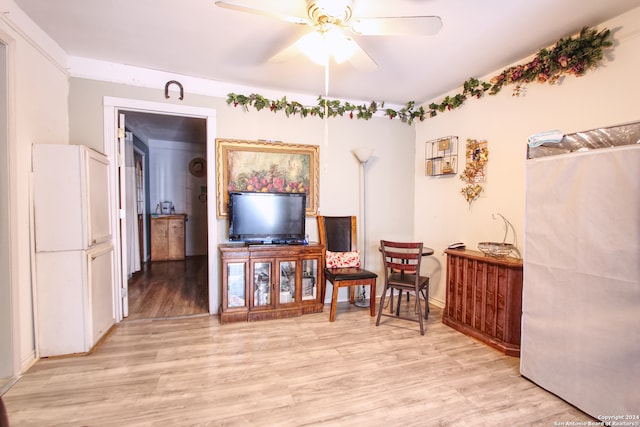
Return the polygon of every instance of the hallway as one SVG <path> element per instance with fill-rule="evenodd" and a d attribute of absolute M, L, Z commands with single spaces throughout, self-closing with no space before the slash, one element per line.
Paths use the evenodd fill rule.
<path fill-rule="evenodd" d="M 177 317 L 209 313 L 208 309 L 207 256 L 191 256 L 182 261 L 160 261 L 144 263 L 141 271 L 134 274 L 128 283 L 129 303 L 129 316 L 125 319 L 132 320 Z"/>

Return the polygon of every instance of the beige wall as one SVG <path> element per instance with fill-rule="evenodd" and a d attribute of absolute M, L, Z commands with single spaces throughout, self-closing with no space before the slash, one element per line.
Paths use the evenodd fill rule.
<path fill-rule="evenodd" d="M 275 114 L 269 111 L 247 111 L 227 105 L 224 98 L 192 94 L 189 87 L 185 87 L 185 98 L 183 102 L 173 98 L 165 100 L 163 88 L 152 89 L 80 78 L 70 78 L 70 143 L 87 145 L 102 151 L 103 137 L 103 115 L 102 98 L 107 96 L 216 109 L 218 138 L 254 140 L 276 140 L 289 143 L 318 145 L 320 149 L 320 171 L 319 212 L 326 215 L 360 215 L 360 164 L 350 151 L 357 147 L 369 147 L 374 149 L 374 153 L 366 168 L 367 188 L 367 266 L 377 270 L 380 265 L 376 242 L 383 238 L 410 238 L 413 234 L 413 177 L 415 129 L 411 126 L 384 118 L 377 118 L 367 121 L 344 118 L 329 118 L 326 142 L 324 121 L 316 117 L 287 117 L 282 113 Z M 217 232 L 219 242 L 227 239 L 227 220 L 218 220 L 216 226 L 211 228 Z M 307 230 L 312 240 L 317 240 L 316 218 L 307 218 Z M 210 198 L 209 207 L 215 209 L 214 199 Z"/>
<path fill-rule="evenodd" d="M 35 143 L 68 143 L 68 77 L 65 67 L 65 54 L 11 2 L 5 2 L 0 20 L 0 42 L 7 45 L 8 73 L 8 172 L 8 186 L 6 193 L 9 201 L 7 214 L 9 235 L 9 250 L 10 282 L 2 281 L 3 293 L 8 289 L 11 300 L 11 323 L 2 327 L 11 327 L 11 343 L 1 342 L 0 346 L 9 345 L 13 354 L 13 367 L 9 370 L 16 374 L 27 368 L 34 360 L 34 348 L 32 287 L 33 249 L 32 245 L 30 172 L 31 168 L 31 146 Z"/>
<path fill-rule="evenodd" d="M 515 226 L 519 247 L 522 251 L 524 225 L 526 144 L 528 136 L 541 131 L 557 129 L 567 133 L 640 120 L 640 85 L 637 79 L 640 61 L 640 9 L 636 9 L 598 27 L 613 29 L 616 45 L 601 67 L 580 78 L 568 77 L 557 86 L 530 84 L 522 97 L 513 97 L 509 86 L 496 96 L 470 100 L 461 108 L 443 113 L 416 126 L 415 191 L 415 237 L 436 249 L 436 255 L 427 261 L 427 269 L 432 276 L 431 295 L 440 305 L 444 303 L 445 258 L 442 254 L 447 244 L 456 241 L 464 241 L 469 249 L 475 249 L 480 241 L 503 241 L 503 221 L 492 219 L 492 213 L 501 213 Z M 448 135 L 457 135 L 460 139 L 459 155 L 464 156 L 464 144 L 467 138 L 488 140 L 489 154 L 488 173 L 485 191 L 470 207 L 460 193 L 463 183 L 458 177 L 436 178 L 424 176 L 424 161 L 425 141 Z M 481 78 L 487 81 L 502 70 Z M 464 161 L 461 157 L 458 172 L 464 168 Z"/>

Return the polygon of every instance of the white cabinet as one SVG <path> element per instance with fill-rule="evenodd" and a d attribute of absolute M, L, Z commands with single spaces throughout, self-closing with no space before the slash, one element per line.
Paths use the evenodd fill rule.
<path fill-rule="evenodd" d="M 49 144 L 35 144 L 33 148 L 33 184 L 36 257 L 36 288 L 37 344 L 40 357 L 89 352 L 115 322 L 114 309 L 114 258 L 109 197 L 109 161 L 105 156 L 84 146 Z"/>
<path fill-rule="evenodd" d="M 109 162 L 106 156 L 84 146 L 51 144 L 35 144 L 33 148 L 34 192 L 34 208 L 36 239 L 36 251 L 53 251 L 87 249 L 91 246 L 112 240 L 111 213 L 109 198 Z"/>
<path fill-rule="evenodd" d="M 38 345 L 40 357 L 89 352 L 114 323 L 112 289 L 114 261 L 114 254 L 111 244 L 103 244 L 84 251 L 37 252 L 37 295 Z"/>

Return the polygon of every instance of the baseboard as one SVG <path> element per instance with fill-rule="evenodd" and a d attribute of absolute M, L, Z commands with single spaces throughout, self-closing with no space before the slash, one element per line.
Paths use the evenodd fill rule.
<path fill-rule="evenodd" d="M 444 309 L 446 304 L 446 302 L 436 298 L 429 298 L 429 303 L 439 308 Z"/>
<path fill-rule="evenodd" d="M 9 378 L 3 378 L 0 384 L 0 396 L 4 395 L 8 391 L 10 390 L 12 386 L 16 383 L 21 376 L 25 373 L 35 364 L 37 360 L 35 356 L 35 350 L 32 350 L 25 356 L 21 362 L 20 371 L 17 375 Z"/>
<path fill-rule="evenodd" d="M 21 360 L 20 374 L 22 374 L 29 370 L 36 362 L 37 360 L 35 354 L 35 350 L 32 350 Z"/>

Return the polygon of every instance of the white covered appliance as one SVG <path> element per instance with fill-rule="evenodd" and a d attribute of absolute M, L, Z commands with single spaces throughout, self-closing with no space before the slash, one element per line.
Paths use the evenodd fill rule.
<path fill-rule="evenodd" d="M 600 421 L 610 419 L 605 417 L 639 415 L 640 404 L 640 122 L 626 125 L 564 135 L 559 142 L 530 147 L 526 168 L 526 197 L 523 304 L 521 347 L 521 374 Z"/>
<path fill-rule="evenodd" d="M 40 357 L 89 352 L 114 323 L 114 310 L 113 285 L 114 257 L 109 190 L 109 162 L 106 156 L 84 146 L 52 144 L 34 144 L 33 149 L 33 180 L 36 264 L 36 300 L 37 344 Z"/>

